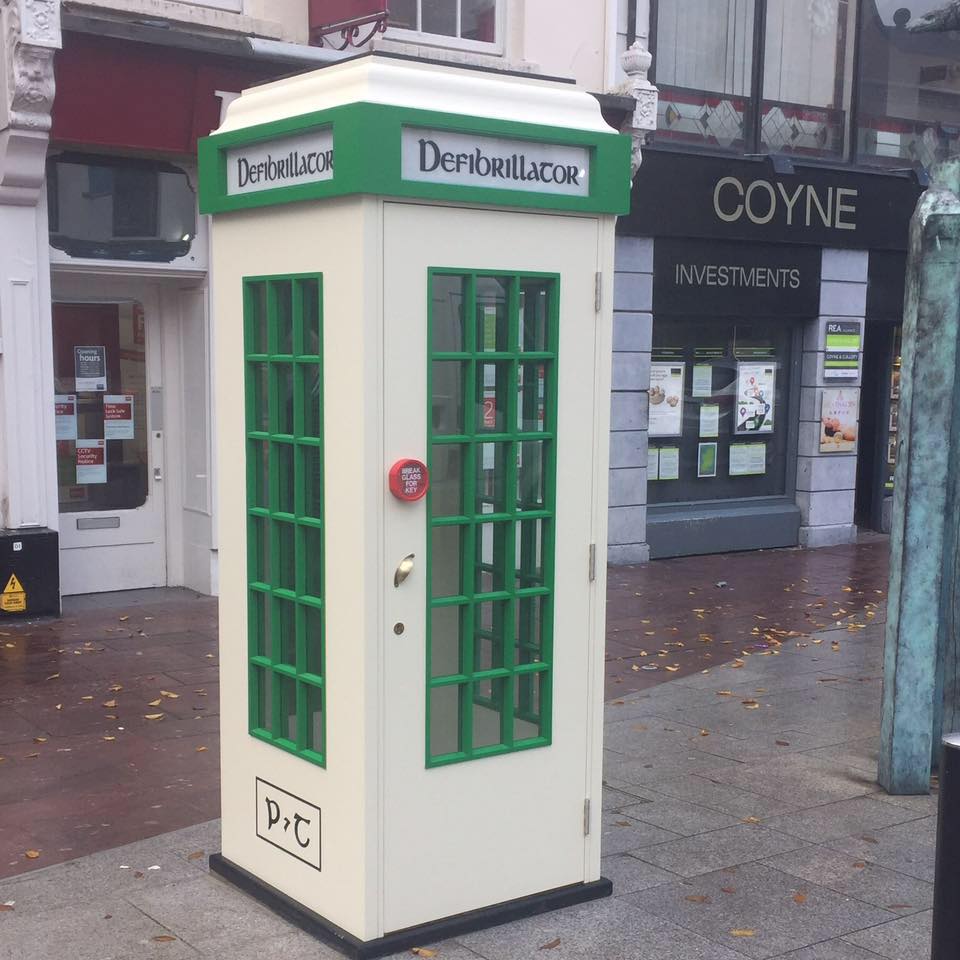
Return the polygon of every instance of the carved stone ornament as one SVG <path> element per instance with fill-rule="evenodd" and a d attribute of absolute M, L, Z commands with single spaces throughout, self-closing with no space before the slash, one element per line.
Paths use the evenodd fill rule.
<path fill-rule="evenodd" d="M 633 114 L 625 124 L 622 132 L 630 133 L 633 139 L 632 160 L 632 173 L 634 176 L 642 163 L 642 150 L 648 134 L 656 130 L 657 122 L 658 90 L 648 79 L 649 70 L 652 64 L 652 55 L 648 49 L 646 38 L 640 37 L 622 56 L 621 62 L 628 79 L 621 90 L 624 94 L 633 98 L 635 102 Z"/>

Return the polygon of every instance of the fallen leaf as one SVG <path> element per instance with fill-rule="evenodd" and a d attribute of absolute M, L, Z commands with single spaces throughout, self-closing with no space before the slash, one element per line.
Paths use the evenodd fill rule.
<path fill-rule="evenodd" d="M 0 912 L 10 912 L 14 910 L 14 906 L 12 904 L 4 903 L 0 905 Z"/>
<path fill-rule="evenodd" d="M 755 936 L 755 931 L 751 929 L 734 929 L 730 931 L 732 936 L 740 938 L 747 938 Z"/>
<path fill-rule="evenodd" d="M 52 680 L 57 679 L 61 676 L 60 675 L 59 673 L 56 673 L 52 675 L 47 677 L 46 680 Z"/>
<path fill-rule="evenodd" d="M 729 894 L 734 894 L 736 891 L 736 889 L 732 887 L 721 887 L 720 889 L 722 893 Z"/>
<path fill-rule="evenodd" d="M 800 905 L 806 903 L 807 897 L 801 893 L 796 893 L 793 898 L 794 902 Z"/>
<path fill-rule="evenodd" d="M 700 736 L 702 737 L 706 737 L 710 735 L 709 731 L 705 729 L 701 729 L 700 732 Z"/>
<path fill-rule="evenodd" d="M 913 909 L 913 905 L 905 904 L 893 904 L 887 906 L 886 909 L 891 910 L 896 910 Z"/>
<path fill-rule="evenodd" d="M 160 705 L 162 701 L 160 698 L 157 699 L 153 701 L 150 701 L 148 705 L 153 706 L 155 707 Z"/>
<path fill-rule="evenodd" d="M 853 868 L 858 869 L 866 869 L 866 862 L 860 861 L 852 864 Z"/>
<path fill-rule="evenodd" d="M 119 692 L 123 690 L 122 685 L 118 684 L 114 684 L 108 688 L 110 692 Z"/>
<path fill-rule="evenodd" d="M 790 743 L 788 741 L 780 740 L 776 740 L 775 743 L 777 746 L 786 747 L 790 746 Z"/>
<path fill-rule="evenodd" d="M 759 709 L 760 705 L 756 700 L 742 700 L 742 705 L 747 709 L 753 710 L 754 709 Z"/>
<path fill-rule="evenodd" d="M 561 943 L 561 938 L 558 937 L 540 946 L 538 949 L 543 950 L 551 950 L 557 948 Z"/>
<path fill-rule="evenodd" d="M 39 744 L 46 743 L 48 738 L 44 737 L 34 737 L 32 742 Z"/>
<path fill-rule="evenodd" d="M 62 703 L 55 705 L 55 709 L 59 711 L 62 710 Z"/>
<path fill-rule="evenodd" d="M 717 695 L 722 696 L 732 696 L 732 691 L 728 690 L 719 690 L 721 691 L 717 691 Z"/>
<path fill-rule="evenodd" d="M 103 736 L 102 740 L 107 741 L 115 741 L 117 737 L 113 736 Z"/>
<path fill-rule="evenodd" d="M 40 857 L 40 851 L 30 849 L 25 852 L 25 857 L 32 860 Z"/>
<path fill-rule="evenodd" d="M 115 709 L 118 705 L 117 699 L 114 699 L 103 702 L 102 706 L 106 708 Z"/>
<path fill-rule="evenodd" d="M 179 694 L 164 690 L 160 691 L 162 697 L 173 699 L 179 698 Z"/>
<path fill-rule="evenodd" d="M 205 853 L 203 850 L 199 850 L 192 853 L 188 855 L 187 859 L 190 861 L 193 861 L 204 858 Z"/>
<path fill-rule="evenodd" d="M 144 874 L 140 871 L 135 871 L 133 875 L 135 879 L 139 879 L 143 878 Z"/>
<path fill-rule="evenodd" d="M 760 819 L 754 816 L 750 816 L 745 818 L 741 821 L 745 824 L 757 825 L 761 823 Z"/>
<path fill-rule="evenodd" d="M 86 695 L 88 696 L 82 696 L 81 699 L 83 701 L 91 701 L 95 698 L 91 695 Z"/>
<path fill-rule="evenodd" d="M 710 897 L 701 895 L 691 895 L 684 898 L 689 902 L 702 904 L 706 904 L 711 903 Z"/>
<path fill-rule="evenodd" d="M 203 752 L 207 751 L 208 748 L 205 746 L 198 746 L 195 748 L 196 752 Z"/>
<path fill-rule="evenodd" d="M 437 951 L 432 949 L 417 947 L 411 949 L 412 954 L 420 957 L 431 958 L 437 955 Z"/>
<path fill-rule="evenodd" d="M 869 836 L 863 836 L 859 838 L 864 842 L 875 845 L 879 844 L 879 840 L 873 837 Z"/>
<path fill-rule="evenodd" d="M 630 821 L 624 821 L 615 821 L 615 825 L 619 827 L 627 827 L 631 826 Z"/>
<path fill-rule="evenodd" d="M 169 935 L 159 935 L 151 938 L 153 942 L 160 943 L 166 943 L 175 942 L 177 938 L 173 936 Z"/>
<path fill-rule="evenodd" d="M 665 669 L 670 672 L 676 672 L 680 669 L 678 665 L 668 665 Z"/>
<path fill-rule="evenodd" d="M 164 716 L 163 712 L 162 713 L 154 714 L 144 715 L 144 718 L 150 720 L 161 720 Z"/>
<path fill-rule="evenodd" d="M 32 753 L 25 756 L 25 759 L 34 759 L 39 757 L 39 753 Z"/>

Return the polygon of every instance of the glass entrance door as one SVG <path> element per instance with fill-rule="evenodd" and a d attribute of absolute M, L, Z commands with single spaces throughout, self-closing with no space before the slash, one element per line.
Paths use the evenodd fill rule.
<path fill-rule="evenodd" d="M 158 321 L 158 294 L 152 285 L 115 286 L 109 282 L 75 279 L 58 284 L 52 307 L 54 359 L 57 466 L 60 517 L 61 587 L 64 595 L 158 586 L 166 584 L 162 452 L 162 392 L 157 348 L 153 345 Z"/>

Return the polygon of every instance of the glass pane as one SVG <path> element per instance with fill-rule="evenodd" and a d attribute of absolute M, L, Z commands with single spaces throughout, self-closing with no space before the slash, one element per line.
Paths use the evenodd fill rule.
<path fill-rule="evenodd" d="M 477 680 L 474 687 L 473 722 L 473 749 L 496 745 L 502 743 L 502 712 L 504 704 L 505 680 L 501 678 Z"/>
<path fill-rule="evenodd" d="M 861 16 L 859 98 L 857 148 L 860 160 L 891 167 L 930 167 L 938 161 L 960 154 L 960 100 L 956 79 L 960 58 L 955 9 L 945 0 L 912 0 L 908 2 L 869 0 Z"/>
<path fill-rule="evenodd" d="M 295 510 L 295 495 L 294 447 L 292 443 L 275 442 L 271 445 L 274 462 L 274 468 L 277 472 L 277 499 L 274 510 L 278 512 L 293 514 Z"/>
<path fill-rule="evenodd" d="M 519 337 L 520 349 L 526 352 L 542 352 L 552 349 L 552 345 L 548 343 L 549 291 L 551 284 L 547 281 L 536 281 L 526 280 L 521 282 L 520 293 L 520 320 Z"/>
<path fill-rule="evenodd" d="M 475 592 L 480 593 L 507 590 L 506 559 L 506 550 L 509 545 L 508 535 L 512 532 L 513 523 L 508 522 L 479 524 L 476 528 L 476 562 L 475 566 L 476 578 Z"/>
<path fill-rule="evenodd" d="M 72 153 L 49 157 L 47 167 L 48 209 L 51 245 L 74 257 L 166 262 L 188 255 L 196 231 L 196 198 L 185 172 L 176 166 L 162 161 L 77 154 Z"/>
<path fill-rule="evenodd" d="M 268 432 L 270 428 L 269 419 L 269 368 L 267 363 L 249 363 L 248 368 L 249 381 L 251 388 L 248 410 L 248 429 L 253 431 Z"/>
<path fill-rule="evenodd" d="M 392 0 L 389 4 L 389 16 L 388 25 L 403 29 L 418 30 L 417 9 L 417 0 Z"/>
<path fill-rule="evenodd" d="M 249 467 L 250 472 L 249 495 L 250 506 L 269 509 L 269 441 L 250 440 L 248 444 L 248 448 L 250 460 Z"/>
<path fill-rule="evenodd" d="M 430 752 L 433 757 L 460 752 L 462 708 L 465 689 L 465 685 L 450 685 L 452 686 L 435 687 L 430 690 Z"/>
<path fill-rule="evenodd" d="M 430 656 L 430 675 L 435 678 L 456 675 L 462 673 L 461 654 L 461 640 L 467 608 L 462 606 L 436 607 L 431 613 Z"/>
<path fill-rule="evenodd" d="M 477 448 L 477 465 L 478 469 L 477 488 L 477 512 L 481 514 L 492 513 L 504 513 L 509 510 L 506 493 L 506 474 L 509 458 L 515 448 L 513 443 L 482 443 Z"/>
<path fill-rule="evenodd" d="M 466 528 L 458 526 L 436 526 L 432 531 L 431 559 L 432 575 L 432 597 L 437 598 L 461 595 L 462 541 Z"/>
<path fill-rule="evenodd" d="M 432 449 L 431 490 L 431 511 L 433 516 L 438 517 L 458 516 L 463 514 L 463 472 L 466 447 L 461 445 L 445 444 L 435 444 Z"/>
<path fill-rule="evenodd" d="M 272 657 L 270 627 L 271 622 L 270 613 L 270 599 L 268 595 L 258 591 L 251 591 L 249 595 L 249 614 L 250 622 L 249 626 L 250 648 L 251 655 L 268 657 Z"/>
<path fill-rule="evenodd" d="M 494 42 L 496 38 L 496 0 L 461 0 L 461 36 L 466 39 L 487 42 Z"/>
<path fill-rule="evenodd" d="M 280 730 L 275 732 L 275 735 L 296 743 L 297 739 L 297 684 L 295 680 L 287 676 L 277 675 L 280 703 L 280 719 L 281 725 Z"/>
<path fill-rule="evenodd" d="M 484 363 L 478 365 L 476 432 L 506 432 L 507 395 L 510 369 L 510 363 Z"/>
<path fill-rule="evenodd" d="M 510 350 L 508 321 L 509 313 L 509 280 L 505 278 L 480 277 L 476 279 L 477 291 L 477 343 L 476 348 L 478 352 L 506 351 Z"/>
<path fill-rule="evenodd" d="M 323 698 L 323 692 L 321 688 L 308 684 L 302 684 L 307 714 L 307 740 L 304 745 L 306 749 L 312 750 L 318 753 L 323 753 L 324 749 Z"/>
<path fill-rule="evenodd" d="M 305 672 L 319 676 L 323 676 L 323 643 L 322 610 L 306 604 L 301 604 L 299 608 L 303 621 L 305 648 Z"/>
<path fill-rule="evenodd" d="M 545 520 L 524 520 L 517 525 L 517 559 L 518 557 L 516 584 L 518 589 L 544 586 L 543 572 L 544 540 L 548 525 Z"/>
<path fill-rule="evenodd" d="M 276 565 L 275 576 L 272 582 L 273 586 L 292 591 L 296 590 L 296 564 L 295 535 L 296 529 L 293 523 L 277 520 L 273 520 L 273 526 L 276 552 L 274 558 Z"/>
<path fill-rule="evenodd" d="M 321 451 L 319 447 L 298 445 L 297 452 L 301 466 L 301 481 L 303 485 L 303 495 L 304 499 L 302 515 L 320 520 L 322 516 L 322 476 Z"/>
<path fill-rule="evenodd" d="M 548 609 L 549 599 L 542 596 L 517 598 L 516 607 L 516 635 L 515 656 L 517 664 L 527 664 L 541 661 L 544 630 L 544 616 Z"/>
<path fill-rule="evenodd" d="M 474 671 L 483 671 L 505 667 L 504 648 L 504 639 L 508 616 L 508 601 L 488 601 L 477 605 L 475 609 Z"/>
<path fill-rule="evenodd" d="M 267 288 L 266 283 L 249 283 L 247 287 L 248 309 L 247 323 L 248 331 L 248 337 L 247 352 L 263 355 L 269 353 L 267 307 Z"/>
<path fill-rule="evenodd" d="M 278 632 L 278 645 L 279 662 L 296 668 L 296 608 L 293 602 L 280 598 L 274 598 L 274 611 L 276 618 L 276 625 Z"/>
<path fill-rule="evenodd" d="M 545 507 L 545 494 L 543 485 L 545 470 L 546 441 L 523 442 L 519 446 L 517 504 L 518 510 L 539 510 Z"/>
<path fill-rule="evenodd" d="M 142 305 L 131 300 L 120 303 L 53 303 L 53 322 L 57 471 L 60 512 L 132 510 L 144 505 L 150 492 L 148 482 L 149 456 L 146 402 L 145 318 Z"/>
<path fill-rule="evenodd" d="M 254 686 L 253 701 L 255 708 L 253 720 L 253 725 L 269 732 L 273 730 L 272 715 L 273 693 L 272 673 L 261 667 L 255 666 L 251 668 Z"/>
<path fill-rule="evenodd" d="M 513 734 L 515 742 L 537 738 L 543 734 L 542 725 L 544 680 L 549 675 L 544 672 L 515 675 L 514 729 Z"/>
<path fill-rule="evenodd" d="M 464 303 L 466 280 L 460 276 L 435 275 L 432 282 L 432 316 L 432 348 L 435 353 L 446 352 L 462 352 L 465 348 L 463 321 Z"/>
<path fill-rule="evenodd" d="M 272 573 L 270 563 L 270 557 L 269 520 L 258 517 L 249 517 L 249 577 L 251 581 L 263 583 L 268 585 L 272 583 Z"/>
<path fill-rule="evenodd" d="M 460 362 L 434 361 L 432 365 L 432 423 L 434 436 L 457 435 L 464 433 L 463 386 L 463 366 Z"/>
<path fill-rule="evenodd" d="M 767 11 L 761 141 L 763 150 L 811 155 L 842 156 L 844 147 L 845 118 L 849 109 L 848 33 L 852 4 L 844 0 L 812 0 L 808 3 L 798 3 L 794 0 L 768 0 Z"/>
<path fill-rule="evenodd" d="M 520 363 L 518 371 L 518 429 L 524 432 L 542 432 L 547 428 L 546 415 L 547 365 L 543 363 Z"/>
<path fill-rule="evenodd" d="M 299 529 L 299 533 L 302 538 L 302 562 L 304 566 L 304 594 L 320 599 L 323 595 L 323 530 L 314 527 L 302 525 Z"/>
<path fill-rule="evenodd" d="M 421 32 L 453 37 L 457 35 L 457 0 L 421 0 Z"/>
<path fill-rule="evenodd" d="M 274 379 L 274 410 L 276 419 L 273 433 L 292 435 L 294 431 L 294 408 L 293 367 L 291 363 L 271 363 L 271 373 Z"/>
<path fill-rule="evenodd" d="M 301 354 L 319 356 L 321 351 L 320 334 L 320 302 L 319 281 L 315 279 L 306 279 L 298 281 L 301 302 L 300 320 L 300 336 L 299 347 Z"/>
<path fill-rule="evenodd" d="M 271 352 L 275 354 L 292 355 L 293 351 L 293 320 L 292 285 L 290 281 L 274 281 L 270 284 L 275 314 L 276 343 Z"/>
<path fill-rule="evenodd" d="M 298 435 L 313 438 L 320 438 L 322 426 L 321 411 L 322 407 L 321 386 L 321 370 L 319 364 L 297 364 L 299 402 L 302 413 L 302 424 Z"/>
<path fill-rule="evenodd" d="M 729 150 L 742 150 L 744 146 L 744 121 L 751 85 L 755 0 L 674 0 L 659 4 L 656 27 L 656 80 L 660 91 L 657 139 L 707 144 Z"/>

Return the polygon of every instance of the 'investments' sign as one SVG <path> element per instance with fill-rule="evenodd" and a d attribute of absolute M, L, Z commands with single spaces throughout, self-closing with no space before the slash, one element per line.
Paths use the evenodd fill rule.
<path fill-rule="evenodd" d="M 333 180 L 333 136 L 331 128 L 327 128 L 281 139 L 262 142 L 226 151 L 227 175 L 227 195 L 236 195 L 329 180 Z"/>
<path fill-rule="evenodd" d="M 403 180 L 585 197 L 590 196 L 590 151 L 586 147 L 551 144 L 451 132 L 404 127 L 402 135 L 402 176 Z"/>

